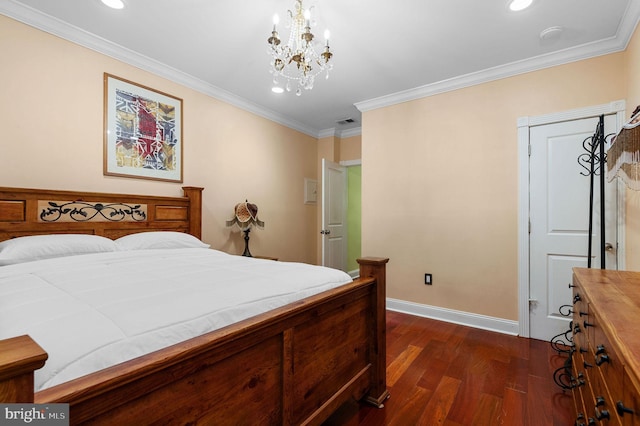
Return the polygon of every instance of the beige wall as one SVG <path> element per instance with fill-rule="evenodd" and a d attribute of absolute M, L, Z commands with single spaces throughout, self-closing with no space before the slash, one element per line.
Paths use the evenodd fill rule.
<path fill-rule="evenodd" d="M 513 77 L 363 113 L 362 154 L 362 254 L 390 257 L 388 268 L 388 297 L 517 321 L 517 224 L 518 202 L 517 117 L 538 115 L 606 103 L 626 97 L 625 82 L 621 77 L 625 56 L 619 53 Z M 433 273 L 433 286 L 424 286 L 424 273 Z"/>
<path fill-rule="evenodd" d="M 103 121 L 103 73 L 107 72 L 183 99 L 184 185 L 204 186 L 203 239 L 214 247 L 234 253 L 241 253 L 243 249 L 242 235 L 225 227 L 225 220 L 231 219 L 233 206 L 246 198 L 259 206 L 259 217 L 266 222 L 265 229 L 251 232 L 251 250 L 254 255 L 271 255 L 287 260 L 314 262 L 316 258 L 315 207 L 303 204 L 304 177 L 316 177 L 317 143 L 315 139 L 159 77 L 30 27 L 0 15 L 0 57 L 4 58 L 0 67 L 0 114 L 2 125 L 2 153 L 0 157 L 0 186 L 7 186 L 151 194 L 181 196 L 181 184 L 103 176 Z"/>
<path fill-rule="evenodd" d="M 361 160 L 362 156 L 361 149 L 361 142 L 362 138 L 360 134 L 356 136 L 346 137 L 340 139 L 340 146 L 339 155 L 340 161 L 346 161 Z"/>
<path fill-rule="evenodd" d="M 640 192 L 636 191 L 628 190 L 626 192 L 626 243 L 626 269 L 631 270 L 640 271 Z M 627 111 L 629 116 L 640 103 L 640 28 L 637 28 L 633 37 L 627 48 L 626 55 L 626 75 L 624 75 L 627 85 Z"/>
<path fill-rule="evenodd" d="M 363 159 L 363 255 L 389 256 L 389 297 L 514 320 L 517 316 L 517 153 L 516 118 L 530 116 L 626 99 L 630 110 L 640 102 L 640 35 L 636 33 L 626 52 L 583 61 L 409 102 L 364 113 L 362 136 L 341 139 L 333 137 L 317 140 L 108 57 L 0 16 L 0 54 L 5 60 L 0 68 L 0 114 L 3 125 L 3 152 L 0 158 L 0 185 L 168 195 L 180 195 L 180 184 L 102 176 L 102 144 L 103 72 L 108 72 L 184 99 L 184 185 L 204 186 L 203 239 L 217 248 L 236 253 L 243 251 L 241 235 L 224 227 L 234 204 L 246 198 L 257 204 L 266 229 L 252 232 L 251 252 L 295 261 L 320 262 L 319 205 L 303 205 L 304 177 L 320 179 L 320 159 L 344 160 Z M 640 196 L 629 191 L 627 210 L 627 267 L 640 270 L 640 242 Z M 434 274 L 433 287 L 422 284 L 425 271 Z"/>

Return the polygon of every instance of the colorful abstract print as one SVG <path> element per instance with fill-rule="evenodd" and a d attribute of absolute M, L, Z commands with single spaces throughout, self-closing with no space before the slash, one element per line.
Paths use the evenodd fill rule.
<path fill-rule="evenodd" d="M 172 171 L 176 169 L 177 161 L 175 153 L 177 145 L 175 107 L 137 95 L 116 89 L 116 166 L 121 167 L 141 168 L 164 171 Z"/>

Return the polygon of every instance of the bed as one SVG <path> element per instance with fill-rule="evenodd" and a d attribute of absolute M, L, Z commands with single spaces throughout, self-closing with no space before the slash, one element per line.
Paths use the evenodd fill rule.
<path fill-rule="evenodd" d="M 320 424 L 340 406 L 351 399 L 367 401 L 380 407 L 389 395 L 386 388 L 385 317 L 385 258 L 359 258 L 360 278 L 328 289 L 171 345 L 82 376 L 37 390 L 33 374 L 47 363 L 47 352 L 28 334 L 0 340 L 0 402 L 70 403 L 71 424 Z M 0 188 L 0 241 L 25 236 L 59 234 L 97 235 L 114 240 L 142 232 L 179 232 L 201 238 L 201 188 L 184 187 L 184 197 L 165 197 L 11 188 Z M 274 267 L 274 260 L 256 260 L 265 271 Z"/>

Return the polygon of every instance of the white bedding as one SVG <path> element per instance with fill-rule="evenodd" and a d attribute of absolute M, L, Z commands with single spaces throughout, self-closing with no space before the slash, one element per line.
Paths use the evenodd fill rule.
<path fill-rule="evenodd" d="M 299 263 L 281 262 L 229 255 L 215 250 L 198 248 L 126 251 L 84 255 L 38 261 L 0 267 L 0 339 L 28 334 L 49 353 L 49 358 L 44 367 L 36 372 L 35 389 L 41 390 L 173 344 L 351 281 L 350 277 L 342 271 Z"/>

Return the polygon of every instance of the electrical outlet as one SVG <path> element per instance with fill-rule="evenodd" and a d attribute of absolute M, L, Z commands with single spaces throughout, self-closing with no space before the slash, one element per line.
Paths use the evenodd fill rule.
<path fill-rule="evenodd" d="M 425 276 L 424 281 L 425 285 L 432 285 L 432 274 L 428 273 L 425 273 Z"/>

